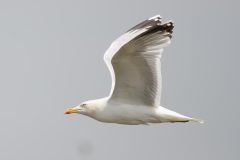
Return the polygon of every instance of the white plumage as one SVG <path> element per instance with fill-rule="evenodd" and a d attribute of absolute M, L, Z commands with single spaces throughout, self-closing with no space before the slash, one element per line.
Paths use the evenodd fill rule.
<path fill-rule="evenodd" d="M 114 41 L 104 55 L 104 59 L 110 71 L 112 79 L 112 84 L 111 91 L 109 96 L 101 99 L 87 101 L 75 107 L 69 108 L 65 111 L 66 114 L 73 113 L 78 113 L 86 115 L 102 122 L 125 124 L 131 124 L 133 125 L 140 124 L 171 122 L 183 122 L 194 121 L 202 123 L 203 121 L 185 116 L 160 106 L 161 88 L 162 84 L 161 73 L 161 64 L 160 60 L 162 55 L 163 49 L 170 44 L 172 35 L 173 23 L 171 22 L 162 23 L 160 15 L 158 15 L 142 22 L 129 30 L 124 34 Z"/>

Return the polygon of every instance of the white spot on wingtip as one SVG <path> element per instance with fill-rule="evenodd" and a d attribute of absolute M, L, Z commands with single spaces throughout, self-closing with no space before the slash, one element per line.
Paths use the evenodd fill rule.
<path fill-rule="evenodd" d="M 156 15 L 152 17 L 147 20 L 153 20 L 154 19 L 156 21 L 161 19 L 161 16 L 160 15 Z"/>
<path fill-rule="evenodd" d="M 147 26 L 146 29 L 152 28 L 151 27 L 151 26 Z"/>
<path fill-rule="evenodd" d="M 204 120 L 200 120 L 199 122 L 200 124 L 204 124 L 205 123 Z"/>

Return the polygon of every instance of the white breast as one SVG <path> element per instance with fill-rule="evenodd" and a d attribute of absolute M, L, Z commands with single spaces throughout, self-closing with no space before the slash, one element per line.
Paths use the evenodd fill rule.
<path fill-rule="evenodd" d="M 156 108 L 147 106 L 132 105 L 128 104 L 123 104 L 112 102 L 108 103 L 105 103 L 105 106 L 100 107 L 103 108 L 99 110 L 91 117 L 99 121 L 104 122 L 110 123 L 129 124 L 140 124 L 155 123 L 158 121 L 159 123 L 158 117 L 155 112 Z"/>

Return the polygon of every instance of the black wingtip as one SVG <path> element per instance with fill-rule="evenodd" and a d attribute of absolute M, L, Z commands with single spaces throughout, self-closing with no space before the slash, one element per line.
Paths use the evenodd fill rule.
<path fill-rule="evenodd" d="M 155 15 L 157 16 L 154 16 L 142 22 L 128 30 L 127 32 L 139 29 L 146 28 L 153 28 L 157 26 L 160 26 L 162 22 L 162 19 L 160 15 Z"/>
<path fill-rule="evenodd" d="M 160 30 L 165 31 L 169 34 L 167 36 L 170 38 L 172 38 L 173 29 L 174 27 L 174 23 L 171 21 L 169 21 L 164 23 L 160 26 Z"/>
<path fill-rule="evenodd" d="M 168 31 L 166 32 L 172 33 L 173 32 L 174 24 L 172 21 L 167 21 L 169 22 L 165 22 L 165 23 L 161 25 L 162 29 Z"/>
<path fill-rule="evenodd" d="M 164 32 L 164 35 L 170 38 L 172 38 L 172 36 L 174 25 L 172 21 L 168 21 L 164 23 L 162 23 L 162 19 L 160 15 L 156 15 L 142 22 L 128 30 L 127 32 L 129 32 L 140 29 L 144 28 L 148 29 L 143 33 L 141 34 L 137 37 L 141 37 L 146 35 L 155 33 L 156 32 Z"/>
<path fill-rule="evenodd" d="M 144 36 L 158 32 L 160 32 L 164 34 L 166 36 L 170 38 L 172 38 L 172 36 L 174 25 L 172 21 L 170 21 L 160 24 L 158 24 L 151 28 L 147 31 L 140 35 L 140 37 Z"/>

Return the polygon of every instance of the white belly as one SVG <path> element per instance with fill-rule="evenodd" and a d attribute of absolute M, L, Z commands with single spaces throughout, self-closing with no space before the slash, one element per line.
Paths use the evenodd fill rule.
<path fill-rule="evenodd" d="M 156 114 L 156 109 L 155 107 L 143 106 L 123 105 L 119 106 L 109 106 L 105 107 L 102 111 L 98 112 L 93 116 L 91 117 L 97 120 L 102 122 L 113 123 L 125 124 L 134 125 L 140 124 L 155 123 L 160 123 L 161 121 L 159 115 Z"/>

